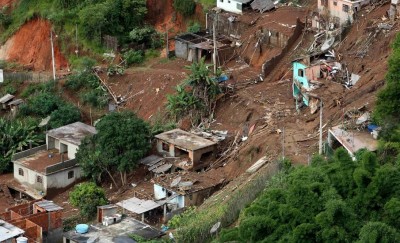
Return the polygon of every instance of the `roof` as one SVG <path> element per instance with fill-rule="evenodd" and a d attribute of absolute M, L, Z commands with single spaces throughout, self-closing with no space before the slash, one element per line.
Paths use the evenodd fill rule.
<path fill-rule="evenodd" d="M 234 0 L 234 1 L 242 3 L 247 3 L 253 0 Z"/>
<path fill-rule="evenodd" d="M 159 156 L 155 155 L 152 155 L 148 156 L 140 160 L 139 159 L 139 163 L 150 167 L 151 166 L 155 165 L 156 164 L 160 161 L 164 159 L 163 158 Z"/>
<path fill-rule="evenodd" d="M 6 240 L 14 238 L 19 236 L 23 234 L 24 232 L 25 231 L 13 225 L 8 223 L 5 221 L 0 219 L 0 242 L 6 241 Z"/>
<path fill-rule="evenodd" d="M 127 199 L 117 203 L 117 205 L 127 210 L 136 214 L 141 214 L 152 210 L 161 206 L 163 206 L 151 200 L 144 200 L 134 197 L 133 198 Z"/>
<path fill-rule="evenodd" d="M 90 242 L 111 243 L 122 242 L 126 243 L 131 242 L 136 242 L 126 237 L 130 234 L 138 235 L 148 240 L 155 239 L 165 234 L 157 229 L 149 225 L 129 217 L 123 217 L 122 221 L 118 223 L 105 226 L 101 224 L 91 225 L 88 232 L 84 234 L 79 234 L 73 230 L 63 234 L 66 239 L 74 240 L 74 242 L 85 243 Z"/>
<path fill-rule="evenodd" d="M 61 162 L 61 154 L 59 154 L 59 150 L 55 149 L 49 150 L 44 149 L 37 151 L 37 152 L 22 158 L 13 161 L 13 163 L 15 163 L 23 166 L 27 168 L 43 174 L 45 174 L 47 166 L 48 167 L 57 164 Z M 70 160 L 69 159 L 67 155 L 67 154 L 64 154 L 64 161 Z"/>
<path fill-rule="evenodd" d="M 14 98 L 16 96 L 9 94 L 8 94 L 4 95 L 4 96 L 0 98 L 0 103 L 3 104 L 4 104 L 8 102 Z"/>
<path fill-rule="evenodd" d="M 156 135 L 155 137 L 161 140 L 165 141 L 169 143 L 188 150 L 196 150 L 201 149 L 207 147 L 216 145 L 216 142 L 211 141 L 209 140 L 179 129 L 173 129 L 173 130 Z"/>
<path fill-rule="evenodd" d="M 45 200 L 41 200 L 43 201 L 40 201 L 33 204 L 39 207 L 44 209 L 49 212 L 54 211 L 64 210 L 63 209 L 63 208 L 59 206 L 52 201 Z"/>
<path fill-rule="evenodd" d="M 365 148 L 369 150 L 370 151 L 377 151 L 378 141 L 374 139 L 370 133 L 366 131 L 347 131 L 343 129 L 342 129 L 339 124 L 338 126 L 332 127 L 329 131 L 351 154 L 354 155 L 354 153 L 361 149 Z"/>
<path fill-rule="evenodd" d="M 80 145 L 82 140 L 88 135 L 92 135 L 97 133 L 95 127 L 85 124 L 81 122 L 76 122 L 65 126 L 50 130 L 47 133 L 47 135 L 64 141 L 75 145 Z"/>
<path fill-rule="evenodd" d="M 265 13 L 263 12 L 268 11 L 275 8 L 275 5 L 272 0 L 254 0 L 251 4 L 252 9 L 260 11 L 261 13 Z"/>
<path fill-rule="evenodd" d="M 23 101 L 22 99 L 17 99 L 12 101 L 7 105 L 11 105 L 9 106 L 13 105 L 17 106 L 18 105 L 24 102 Z"/>
<path fill-rule="evenodd" d="M 184 195 L 210 188 L 220 185 L 221 183 L 225 181 L 225 178 L 217 176 L 208 176 L 207 174 L 194 172 L 183 171 L 183 172 L 174 173 L 162 175 L 158 176 L 160 177 L 153 178 L 155 184 L 156 184 L 171 191 L 173 191 L 181 195 Z"/>

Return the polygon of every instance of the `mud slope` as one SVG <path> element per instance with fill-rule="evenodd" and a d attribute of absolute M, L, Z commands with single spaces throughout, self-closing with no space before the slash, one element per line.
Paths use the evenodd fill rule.
<path fill-rule="evenodd" d="M 10 6 L 15 2 L 17 1 L 15 0 L 0 0 L 0 8 L 7 7 L 5 6 Z"/>
<path fill-rule="evenodd" d="M 0 47 L 0 59 L 19 63 L 37 71 L 51 70 L 52 65 L 50 37 L 51 25 L 47 20 L 35 19 L 24 24 L 4 45 Z M 66 59 L 62 54 L 57 44 L 57 40 L 56 37 L 54 42 L 55 46 L 55 50 L 56 66 L 57 70 L 64 69 L 68 66 Z"/>

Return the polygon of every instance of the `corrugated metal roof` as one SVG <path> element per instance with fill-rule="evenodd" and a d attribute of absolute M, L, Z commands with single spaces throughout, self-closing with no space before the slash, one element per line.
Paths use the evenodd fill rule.
<path fill-rule="evenodd" d="M 0 103 L 4 104 L 5 103 L 6 103 L 14 98 L 16 96 L 9 94 L 8 94 L 4 95 L 4 96 L 0 98 Z"/>
<path fill-rule="evenodd" d="M 272 0 L 255 0 L 255 1 L 251 3 L 251 5 L 252 9 L 260 11 L 261 13 L 265 13 L 263 12 L 268 11 L 275 8 L 275 5 Z"/>
<path fill-rule="evenodd" d="M 51 212 L 52 211 L 56 211 L 63 210 L 63 208 L 59 206 L 52 201 L 44 200 L 34 203 L 34 205 L 38 205 L 37 206 L 42 208 L 46 210 L 47 211 Z"/>
<path fill-rule="evenodd" d="M 117 203 L 117 205 L 127 210 L 137 214 L 141 214 L 152 210 L 161 206 L 163 206 L 151 200 L 144 200 L 134 197 L 129 199 L 128 199 Z"/>
<path fill-rule="evenodd" d="M 6 222 L 7 221 L 0 220 L 0 242 L 7 241 L 5 240 L 12 239 L 23 234 L 24 232 L 25 231 L 13 225 Z"/>

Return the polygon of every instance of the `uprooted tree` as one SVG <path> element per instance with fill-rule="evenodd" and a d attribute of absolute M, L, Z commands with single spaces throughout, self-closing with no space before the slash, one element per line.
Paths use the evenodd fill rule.
<path fill-rule="evenodd" d="M 221 91 L 216 78 L 220 75 L 220 70 L 218 70 L 217 75 L 213 75 L 209 65 L 205 64 L 203 57 L 198 63 L 194 63 L 186 68 L 190 70 L 191 72 L 186 79 L 183 84 L 176 86 L 177 94 L 167 96 L 168 101 L 167 108 L 172 115 L 176 118 L 178 118 L 189 115 L 195 123 L 204 118 L 212 116 L 215 109 L 217 96 Z"/>
<path fill-rule="evenodd" d="M 107 115 L 96 124 L 97 134 L 84 139 L 77 152 L 76 158 L 83 170 L 85 175 L 96 181 L 100 181 L 104 173 L 107 174 L 115 186 L 117 186 L 117 181 L 114 176 L 119 173 L 122 185 L 127 184 L 127 173 L 132 172 L 136 167 L 140 159 L 147 153 L 150 148 L 150 131 L 149 126 L 146 122 L 139 118 L 132 112 L 125 111 L 123 112 L 115 112 Z"/>

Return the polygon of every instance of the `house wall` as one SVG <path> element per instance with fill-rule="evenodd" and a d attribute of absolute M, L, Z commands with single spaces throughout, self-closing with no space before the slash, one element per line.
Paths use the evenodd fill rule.
<path fill-rule="evenodd" d="M 354 13 L 355 13 L 360 10 L 362 6 L 369 4 L 370 0 L 358 1 L 354 1 L 354 2 L 347 0 L 318 0 L 318 9 L 321 13 L 325 14 L 329 14 L 334 17 L 336 17 L 340 19 L 340 24 L 342 24 L 348 21 L 351 23 L 354 21 Z M 349 10 L 348 12 L 343 11 L 343 5 L 347 5 Z"/>
<path fill-rule="evenodd" d="M 185 42 L 178 39 L 176 39 L 175 44 L 175 56 L 179 58 L 186 59 L 188 58 L 188 44 Z"/>
<path fill-rule="evenodd" d="M 83 176 L 83 172 L 81 168 L 82 167 L 77 166 L 75 167 L 70 168 L 48 175 L 47 176 L 47 188 L 46 192 L 48 197 L 51 197 L 56 194 L 62 189 L 66 188 L 78 182 L 80 178 L 84 177 Z M 73 177 L 69 179 L 67 174 L 71 171 L 75 172 L 74 173 Z"/>
<path fill-rule="evenodd" d="M 160 200 L 164 198 L 166 198 L 167 192 L 167 190 L 160 186 L 156 184 L 154 184 L 154 196 L 156 200 Z"/>
<path fill-rule="evenodd" d="M 242 13 L 242 3 L 240 3 L 234 0 L 217 0 L 217 7 L 222 9 L 226 11 L 235 13 L 240 14 Z"/>
<path fill-rule="evenodd" d="M 306 70 L 307 66 L 299 62 L 294 62 L 293 65 L 293 97 L 298 97 L 298 96 L 301 92 L 302 87 L 305 87 L 303 88 L 307 89 L 309 88 L 309 84 L 307 79 Z M 308 106 L 308 98 L 303 95 L 303 100 L 304 104 Z M 299 73 L 300 70 L 303 70 L 303 76 L 300 76 Z"/>
<path fill-rule="evenodd" d="M 305 69 L 305 73 L 307 80 L 316 80 L 320 77 L 321 65 L 316 65 L 309 67 Z"/>
<path fill-rule="evenodd" d="M 46 176 L 40 173 L 27 168 L 18 164 L 14 163 L 14 178 L 22 184 L 27 186 L 38 191 L 42 191 L 42 192 L 46 193 L 47 189 L 47 185 Z M 37 176 L 41 176 L 42 178 L 42 183 L 37 182 Z M 24 176 L 19 175 L 19 171 L 20 167 L 24 172 Z"/>

